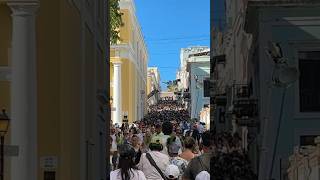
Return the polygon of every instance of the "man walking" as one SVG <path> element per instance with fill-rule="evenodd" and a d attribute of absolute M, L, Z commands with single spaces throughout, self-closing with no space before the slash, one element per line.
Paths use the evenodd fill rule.
<path fill-rule="evenodd" d="M 212 139 L 211 133 L 208 131 L 207 131 L 203 133 L 202 138 L 202 146 L 203 154 L 199 156 L 192 159 L 184 172 L 183 176 L 183 180 L 191 180 L 195 179 L 198 174 L 202 171 L 205 171 L 210 172 L 210 160 L 213 155 L 211 150 L 212 146 L 213 143 L 211 139 Z"/>

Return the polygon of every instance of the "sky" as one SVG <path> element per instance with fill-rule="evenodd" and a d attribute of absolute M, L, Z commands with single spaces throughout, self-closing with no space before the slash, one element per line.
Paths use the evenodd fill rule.
<path fill-rule="evenodd" d="M 145 41 L 146 42 L 149 56 L 149 62 L 148 66 L 156 66 L 159 68 L 161 79 L 161 84 L 162 90 L 167 89 L 163 81 L 173 80 L 176 79 L 176 73 L 180 65 L 180 49 L 192 46 L 210 46 L 210 0 L 134 0 L 136 7 L 136 14 L 140 24 Z"/>

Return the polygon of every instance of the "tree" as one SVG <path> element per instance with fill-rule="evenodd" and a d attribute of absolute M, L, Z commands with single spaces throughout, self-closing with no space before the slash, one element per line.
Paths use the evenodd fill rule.
<path fill-rule="evenodd" d="M 172 81 L 171 79 L 170 81 L 164 82 L 162 83 L 165 83 L 167 86 L 168 92 L 173 92 L 177 91 L 177 81 L 175 80 Z"/>
<path fill-rule="evenodd" d="M 121 41 L 119 34 L 119 28 L 124 25 L 123 24 L 121 16 L 124 14 L 120 12 L 119 0 L 109 0 L 110 14 L 110 23 L 111 27 L 110 32 L 110 43 L 112 44 L 116 44 L 120 39 Z"/>

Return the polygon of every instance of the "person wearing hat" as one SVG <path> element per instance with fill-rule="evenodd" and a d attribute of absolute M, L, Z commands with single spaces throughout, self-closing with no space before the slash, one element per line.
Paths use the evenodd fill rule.
<path fill-rule="evenodd" d="M 135 155 L 135 151 L 133 147 L 131 145 L 127 144 L 122 144 L 124 145 L 120 145 L 118 149 L 120 157 L 119 156 L 119 160 L 118 169 L 110 172 L 110 180 L 146 180 L 146 178 L 143 172 L 137 169 L 137 167 L 135 167 L 134 159 Z"/>
<path fill-rule="evenodd" d="M 140 161 L 138 165 L 137 165 L 140 170 L 144 173 L 147 179 L 148 180 L 162 180 L 164 175 L 163 173 L 165 172 L 166 168 L 169 164 L 169 156 L 160 152 L 163 150 L 162 139 L 163 138 L 157 137 L 153 137 L 149 145 L 149 147 L 150 151 L 141 155 Z"/>
<path fill-rule="evenodd" d="M 210 174 L 206 171 L 202 171 L 196 176 L 195 180 L 210 180 Z"/>
<path fill-rule="evenodd" d="M 166 178 L 169 180 L 178 180 L 180 176 L 180 172 L 178 167 L 176 165 L 170 164 L 166 169 L 164 175 L 165 173 Z"/>

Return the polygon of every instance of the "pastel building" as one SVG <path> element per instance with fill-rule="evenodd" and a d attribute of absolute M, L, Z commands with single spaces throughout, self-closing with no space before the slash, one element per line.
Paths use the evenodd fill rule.
<path fill-rule="evenodd" d="M 106 124 L 110 119 L 108 109 L 105 103 L 109 91 L 108 84 L 109 66 L 106 60 L 107 53 L 106 32 L 106 8 L 104 0 L 89 1 L 61 0 L 0 0 L 0 107 L 7 110 L 10 120 L 9 132 L 5 135 L 5 144 L 10 145 L 19 151 L 13 156 L 5 155 L 4 176 L 5 180 L 35 180 L 50 179 L 69 180 L 106 179 Z"/>
<path fill-rule="evenodd" d="M 190 115 L 191 118 L 196 118 L 200 120 L 200 112 L 209 106 L 210 102 L 210 98 L 204 96 L 205 81 L 209 79 L 210 77 L 210 60 L 209 51 L 206 52 L 190 54 L 186 65 L 187 67 L 186 71 L 188 74 L 188 87 L 190 95 L 190 101 L 189 105 Z M 204 120 L 203 117 L 202 120 Z"/>
<path fill-rule="evenodd" d="M 120 36 L 121 40 L 116 44 L 111 46 L 110 51 L 110 57 L 111 61 L 110 68 L 110 74 L 111 80 L 110 88 L 112 99 L 112 122 L 115 123 L 121 124 L 125 116 L 127 117 L 129 123 L 136 121 L 141 120 L 146 112 L 147 88 L 147 75 L 148 53 L 141 29 L 135 11 L 135 5 L 133 0 L 120 0 L 120 7 L 122 14 L 122 20 L 124 24 L 120 29 Z"/>

